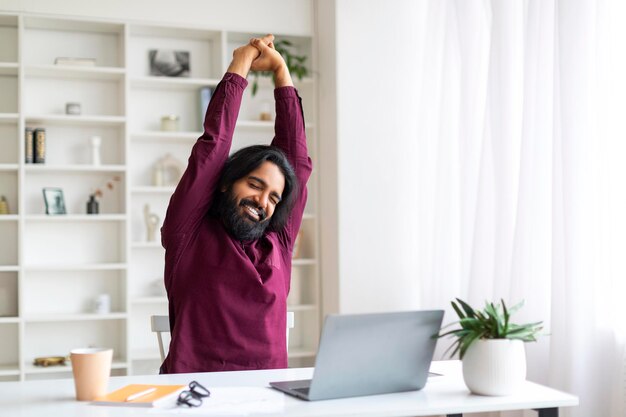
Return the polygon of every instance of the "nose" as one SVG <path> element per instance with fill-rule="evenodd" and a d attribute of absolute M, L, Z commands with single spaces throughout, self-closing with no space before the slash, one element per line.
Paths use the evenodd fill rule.
<path fill-rule="evenodd" d="M 254 199 L 255 201 L 259 206 L 260 207 L 266 211 L 267 211 L 267 208 L 269 200 L 269 193 L 265 192 L 255 195 Z"/>

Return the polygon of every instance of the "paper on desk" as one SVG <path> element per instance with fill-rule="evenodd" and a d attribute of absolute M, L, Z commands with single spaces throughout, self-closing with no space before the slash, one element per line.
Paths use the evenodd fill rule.
<path fill-rule="evenodd" d="M 200 407 L 191 408 L 183 407 L 179 407 L 169 410 L 167 412 L 183 414 L 200 414 L 210 416 L 245 416 L 253 413 L 278 413 L 284 411 L 284 394 L 270 388 L 252 387 L 208 387 L 211 393 L 211 397 L 204 399 Z"/>

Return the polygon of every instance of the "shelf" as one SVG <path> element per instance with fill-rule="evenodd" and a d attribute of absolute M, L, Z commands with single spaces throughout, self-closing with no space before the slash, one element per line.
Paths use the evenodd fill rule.
<path fill-rule="evenodd" d="M 0 76 L 7 88 L 6 106 L 0 112 L 0 144 L 0 182 L 5 181 L 12 215 L 0 215 L 0 230 L 7 235 L 6 253 L 0 253 L 0 274 L 12 302 L 2 311 L 12 317 L 0 317 L 0 337 L 11 341 L 11 348 L 0 353 L 0 379 L 23 380 L 47 378 L 72 378 L 71 365 L 45 368 L 32 366 L 33 356 L 69 354 L 70 338 L 82 346 L 110 346 L 117 350 L 112 367 L 122 374 L 153 369 L 161 357 L 147 320 L 151 314 L 167 314 L 168 299 L 161 290 L 164 252 L 161 241 L 147 242 L 142 208 L 147 202 L 163 221 L 168 201 L 177 188 L 168 181 L 162 186 L 152 186 L 153 163 L 168 152 L 185 164 L 191 148 L 202 135 L 204 113 L 200 107 L 199 91 L 206 86 L 214 91 L 230 59 L 233 34 L 248 42 L 250 33 L 189 27 L 174 24 L 140 23 L 124 20 L 45 15 L 17 12 L 13 15 L 0 14 L 1 38 L 9 48 L 1 53 Z M 296 287 L 288 310 L 296 313 L 296 328 L 291 330 L 290 364 L 307 364 L 315 357 L 320 329 L 320 280 L 318 196 L 316 192 L 303 219 L 306 239 L 301 242 L 300 258 L 291 259 Z M 270 77 L 260 78 L 261 97 L 251 98 L 247 91 L 236 127 L 236 146 L 256 143 L 273 135 L 275 121 L 260 121 L 258 108 L 265 99 L 272 101 L 274 87 Z M 192 60 L 190 77 L 150 77 L 149 51 L 160 48 L 188 51 Z M 25 128 L 47 128 L 47 164 L 25 163 L 24 132 Z M 89 188 L 113 176 L 122 180 L 109 199 L 100 203 L 101 214 L 89 215 L 84 212 Z M 51 186 L 63 187 L 68 215 L 44 215 L 40 189 Z M 308 107 L 319 107 L 317 75 L 301 81 L 293 79 Z M 93 314 L 90 305 L 97 294 L 111 294 L 113 314 Z M 312 57 L 314 43 L 311 36 L 288 36 L 299 52 Z M 90 165 L 90 137 L 101 136 L 102 165 Z M 162 115 L 179 114 L 181 131 L 159 131 Z M 53 65 L 58 57 L 94 58 L 97 66 Z M 82 115 L 64 114 L 66 102 L 81 102 Z M 314 145 L 318 136 L 313 117 L 306 121 L 307 133 Z M 76 292 L 69 287 L 81 285 Z"/>
<path fill-rule="evenodd" d="M 9 62 L 0 62 L 0 76 L 16 76 L 18 73 L 18 65 L 17 63 Z"/>
<path fill-rule="evenodd" d="M 139 186 L 135 187 L 132 187 L 131 190 L 132 193 L 153 194 L 172 194 L 176 187 L 174 186 Z"/>
<path fill-rule="evenodd" d="M 15 272 L 19 271 L 19 266 L 11 265 L 0 265 L 0 272 Z"/>
<path fill-rule="evenodd" d="M 314 265 L 318 264 L 316 259 L 302 258 L 295 258 L 297 259 L 292 259 L 292 266 L 307 266 Z"/>
<path fill-rule="evenodd" d="M 19 169 L 19 164 L 0 164 L 0 172 L 3 171 L 15 171 Z"/>
<path fill-rule="evenodd" d="M 58 115 L 30 115 L 26 116 L 26 124 L 66 125 L 85 126 L 119 126 L 125 124 L 126 118 L 122 116 L 108 116 L 86 115 L 66 115 L 60 114 Z"/>
<path fill-rule="evenodd" d="M 127 313 L 91 314 L 93 313 L 79 313 L 77 314 L 38 314 L 25 317 L 25 322 L 29 323 L 48 322 L 65 322 L 88 321 L 117 320 L 127 319 Z"/>
<path fill-rule="evenodd" d="M 192 78 L 178 77 L 169 77 L 148 76 L 144 77 L 134 77 L 130 79 L 130 84 L 132 88 L 168 89 L 178 90 L 185 89 L 199 89 L 203 87 L 215 87 L 221 81 L 218 79 Z"/>
<path fill-rule="evenodd" d="M 92 222 L 115 221 L 125 221 L 128 217 L 123 214 L 94 214 L 90 215 L 86 214 L 47 215 L 46 215 L 26 215 L 24 219 L 28 221 L 49 222 Z"/>
<path fill-rule="evenodd" d="M 131 140 L 136 141 L 147 141 L 152 142 L 156 141 L 169 142 L 196 141 L 202 134 L 202 132 L 174 132 L 152 131 L 145 131 L 141 132 L 135 132 L 130 135 Z"/>
<path fill-rule="evenodd" d="M 153 248 L 164 249 L 162 246 L 160 242 L 133 242 L 131 245 L 132 248 L 142 249 L 147 248 Z"/>
<path fill-rule="evenodd" d="M 167 297 L 163 296 L 153 296 L 151 297 L 137 297 L 133 298 L 131 302 L 134 304 L 152 304 L 163 303 L 167 303 L 168 301 Z"/>
<path fill-rule="evenodd" d="M 18 119 L 18 114 L 16 113 L 0 113 L 0 124 L 8 124 L 17 123 Z"/>
<path fill-rule="evenodd" d="M 315 350 L 299 348 L 289 348 L 288 353 L 288 358 L 304 358 L 313 357 L 315 356 L 317 352 Z"/>
<path fill-rule="evenodd" d="M 14 324 L 19 322 L 19 317 L 4 317 L 0 316 L 0 324 Z"/>
<path fill-rule="evenodd" d="M 42 271 L 91 271 L 114 270 L 123 270 L 127 269 L 127 264 L 121 263 L 103 263 L 99 264 L 87 264 L 79 265 L 75 264 L 71 265 L 67 264 L 52 265 L 48 264 L 44 265 L 39 265 L 25 266 L 24 269 L 29 272 Z"/>
<path fill-rule="evenodd" d="M 31 65 L 25 67 L 25 75 L 35 77 L 51 78 L 68 79 L 68 80 L 79 79 L 108 80 L 122 80 L 125 74 L 125 69 L 117 67 L 93 67 L 71 66 L 49 65 Z"/>
<path fill-rule="evenodd" d="M 57 366 L 41 367 L 33 365 L 32 362 L 24 363 L 25 374 L 38 374 L 55 373 L 72 372 L 71 362 L 67 360 L 65 365 Z M 112 364 L 111 369 L 126 369 L 128 364 L 124 361 L 114 358 Z"/>
<path fill-rule="evenodd" d="M 18 375 L 21 373 L 17 364 L 14 365 L 1 365 L 0 368 L 0 376 L 9 376 Z"/>
<path fill-rule="evenodd" d="M 127 168 L 123 165 L 99 165 L 99 166 L 83 164 L 84 165 L 57 165 L 35 164 L 27 164 L 25 167 L 26 172 L 37 173 L 72 172 L 92 172 L 96 173 L 101 172 L 124 172 Z"/>

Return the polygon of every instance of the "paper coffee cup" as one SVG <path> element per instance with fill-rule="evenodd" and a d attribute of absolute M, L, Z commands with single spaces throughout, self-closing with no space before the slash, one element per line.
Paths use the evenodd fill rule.
<path fill-rule="evenodd" d="M 110 376 L 113 353 L 113 349 L 107 348 L 84 348 L 71 350 L 70 356 L 76 391 L 76 399 L 79 401 L 91 401 L 107 393 L 108 381 Z"/>

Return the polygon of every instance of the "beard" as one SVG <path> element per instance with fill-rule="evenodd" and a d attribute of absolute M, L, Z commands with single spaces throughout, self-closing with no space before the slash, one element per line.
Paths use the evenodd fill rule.
<path fill-rule="evenodd" d="M 266 212 L 251 200 L 243 198 L 238 204 L 231 191 L 227 191 L 220 200 L 218 210 L 223 223 L 228 232 L 237 240 L 244 241 L 256 240 L 261 238 L 269 224 L 267 217 Z M 245 207 L 248 206 L 256 210 L 259 215 L 258 220 L 247 214 Z"/>

